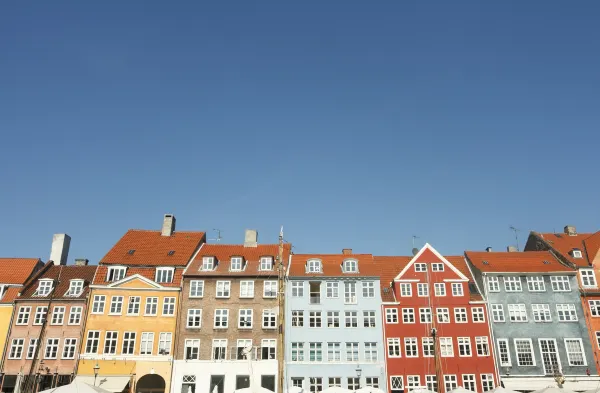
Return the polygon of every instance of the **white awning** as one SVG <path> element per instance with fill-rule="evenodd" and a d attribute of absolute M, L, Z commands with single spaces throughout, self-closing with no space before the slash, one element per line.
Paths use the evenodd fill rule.
<path fill-rule="evenodd" d="M 130 382 L 130 376 L 98 376 L 96 379 L 95 386 L 106 390 L 111 392 L 118 393 L 122 392 L 127 384 Z M 80 381 L 88 384 L 94 386 L 94 376 L 83 376 L 79 375 L 75 377 L 75 381 Z"/>

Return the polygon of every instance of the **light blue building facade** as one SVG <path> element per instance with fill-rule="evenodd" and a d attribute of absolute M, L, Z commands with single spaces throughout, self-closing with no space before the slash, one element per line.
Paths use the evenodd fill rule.
<path fill-rule="evenodd" d="M 355 390 L 361 387 L 372 386 L 387 391 L 381 310 L 380 281 L 371 255 L 352 255 L 348 253 L 337 255 L 294 255 L 289 266 L 286 286 L 285 365 L 286 390 L 292 387 L 302 388 L 306 392 L 319 392 L 329 387 L 336 386 Z"/>

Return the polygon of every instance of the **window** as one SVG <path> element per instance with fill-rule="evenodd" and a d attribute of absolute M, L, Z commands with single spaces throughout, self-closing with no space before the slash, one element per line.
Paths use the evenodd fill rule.
<path fill-rule="evenodd" d="M 441 357 L 452 357 L 454 356 L 452 340 L 452 337 L 440 337 L 439 340 Z"/>
<path fill-rule="evenodd" d="M 292 342 L 291 345 L 291 356 L 292 362 L 303 362 L 304 360 L 304 343 L 300 342 Z"/>
<path fill-rule="evenodd" d="M 156 274 L 155 281 L 158 283 L 173 283 L 174 268 L 168 267 L 159 267 L 161 268 L 156 268 Z"/>
<path fill-rule="evenodd" d="M 376 327 L 376 322 L 375 311 L 363 311 L 363 325 L 366 329 L 367 328 L 371 327 L 372 328 Z"/>
<path fill-rule="evenodd" d="M 457 379 L 456 375 L 444 375 L 444 379 L 445 389 L 446 392 L 450 392 L 452 390 L 457 388 L 458 387 L 457 383 Z"/>
<path fill-rule="evenodd" d="M 310 311 L 309 314 L 309 327 L 322 327 L 322 315 L 321 311 Z"/>
<path fill-rule="evenodd" d="M 493 374 L 481 374 L 481 378 L 482 388 L 483 392 L 490 391 L 494 389 L 494 381 Z"/>
<path fill-rule="evenodd" d="M 319 260 L 310 260 L 308 261 L 307 262 L 307 272 L 310 273 L 319 273 L 322 271 L 321 266 L 321 261 Z"/>
<path fill-rule="evenodd" d="M 505 322 L 505 316 L 503 306 L 502 304 L 491 304 L 492 313 L 493 321 L 496 322 Z"/>
<path fill-rule="evenodd" d="M 527 277 L 527 282 L 528 290 L 531 292 L 544 292 L 545 290 L 545 286 L 543 277 L 537 276 L 533 276 L 535 277 Z"/>
<path fill-rule="evenodd" d="M 167 297 L 163 298 L 163 306 L 162 315 L 169 316 L 174 316 L 175 314 L 175 302 L 176 298 L 174 297 Z"/>
<path fill-rule="evenodd" d="M 186 339 L 185 342 L 185 359 L 188 360 L 195 360 L 199 359 L 199 354 L 200 340 L 196 339 Z"/>
<path fill-rule="evenodd" d="M 403 323 L 415 323 L 415 319 L 414 310 L 413 308 L 403 308 L 402 311 L 403 319 Z"/>
<path fill-rule="evenodd" d="M 521 292 L 522 290 L 521 282 L 520 277 L 505 277 L 504 280 L 505 291 L 510 292 Z"/>
<path fill-rule="evenodd" d="M 321 362 L 322 360 L 322 343 L 311 342 L 310 344 L 309 342 L 309 361 L 314 362 Z"/>
<path fill-rule="evenodd" d="M 187 323 L 186 327 L 189 328 L 199 328 L 201 327 L 202 315 L 202 310 L 200 309 L 188 309 L 187 316 Z"/>
<path fill-rule="evenodd" d="M 303 297 L 304 295 L 304 282 L 292 281 L 291 285 L 292 289 L 292 297 Z"/>
<path fill-rule="evenodd" d="M 411 297 L 412 295 L 412 287 L 410 283 L 401 283 L 400 286 L 400 296 L 403 297 Z"/>
<path fill-rule="evenodd" d="M 238 319 L 238 328 L 244 329 L 247 328 L 252 328 L 253 324 L 253 310 L 251 309 L 241 309 L 239 310 Z"/>
<path fill-rule="evenodd" d="M 449 309 L 447 308 L 437 308 L 436 311 L 437 315 L 437 319 L 438 323 L 448 323 L 450 322 Z"/>
<path fill-rule="evenodd" d="M 159 341 L 158 354 L 161 355 L 168 355 L 171 353 L 172 339 L 172 333 L 170 332 L 161 332 L 159 335 Z"/>
<path fill-rule="evenodd" d="M 141 298 L 142 297 L 136 296 L 130 296 L 129 299 L 128 306 L 127 315 L 139 315 L 140 310 Z"/>
<path fill-rule="evenodd" d="M 476 392 L 476 388 L 475 375 L 473 374 L 462 374 L 462 381 L 463 385 L 462 386 L 466 389 L 473 392 Z"/>
<path fill-rule="evenodd" d="M 531 339 L 514 339 L 515 350 L 517 359 L 518 366 L 535 366 L 535 360 L 534 360 L 532 343 Z"/>
<path fill-rule="evenodd" d="M 328 382 L 328 386 L 331 387 L 341 387 L 341 377 L 329 377 Z M 301 387 L 303 386 L 298 386 Z M 293 381 L 292 382 L 293 384 Z"/>
<path fill-rule="evenodd" d="M 125 332 L 124 335 L 122 350 L 122 354 L 133 354 L 134 352 L 136 337 L 136 333 L 134 332 Z"/>
<path fill-rule="evenodd" d="M 497 345 L 499 357 L 500 365 L 502 367 L 509 367 L 512 365 L 511 362 L 509 350 L 508 345 L 508 339 L 497 339 Z"/>
<path fill-rule="evenodd" d="M 274 339 L 265 339 L 261 340 L 261 359 L 263 360 L 274 359 L 276 358 L 276 340 Z"/>
<path fill-rule="evenodd" d="M 95 295 L 93 301 L 92 310 L 92 314 L 103 314 L 104 312 L 105 303 L 106 297 L 105 295 Z"/>
<path fill-rule="evenodd" d="M 586 366 L 587 364 L 584 354 L 583 349 L 582 339 L 578 338 L 564 338 L 567 355 L 570 366 Z"/>
<path fill-rule="evenodd" d="M 427 389 L 432 391 L 435 392 L 437 391 L 437 387 L 438 387 L 436 375 L 426 375 L 426 385 Z"/>
<path fill-rule="evenodd" d="M 157 315 L 158 299 L 157 297 L 148 297 L 146 298 L 145 309 L 145 314 L 143 315 L 153 316 Z"/>
<path fill-rule="evenodd" d="M 365 347 L 364 360 L 366 362 L 377 362 L 378 356 L 377 350 L 377 346 L 375 342 L 365 342 L 364 347 Z"/>
<path fill-rule="evenodd" d="M 326 285 L 326 297 L 329 298 L 338 298 L 339 296 L 339 283 L 337 282 L 327 282 Z"/>
<path fill-rule="evenodd" d="M 356 291 L 356 282 L 345 282 L 344 284 L 345 304 L 354 304 L 357 302 Z"/>
<path fill-rule="evenodd" d="M 204 285 L 204 281 L 202 280 L 191 280 L 190 283 L 190 288 L 189 297 L 192 298 L 199 298 L 203 297 Z"/>
<path fill-rule="evenodd" d="M 353 391 L 359 389 L 360 385 L 360 378 L 356 377 L 348 377 L 347 379 L 347 383 L 348 389 Z"/>
<path fill-rule="evenodd" d="M 558 356 L 556 341 L 555 339 L 539 339 L 539 343 L 542 360 L 544 368 L 545 375 L 553 375 L 557 372 L 560 372 L 561 368 Z"/>
<path fill-rule="evenodd" d="M 434 295 L 437 297 L 441 297 L 446 296 L 446 290 L 445 283 L 435 283 L 434 286 Z"/>
<path fill-rule="evenodd" d="M 578 321 L 578 318 L 576 312 L 575 305 L 573 304 L 557 304 L 556 307 L 558 315 L 558 320 L 562 322 L 569 322 Z"/>
<path fill-rule="evenodd" d="M 301 388 L 302 390 L 304 383 L 304 378 L 302 377 L 291 377 L 291 382 L 293 387 Z M 332 386 L 331 383 L 331 379 L 333 378 L 330 378 L 330 386 Z M 338 386 L 340 385 L 335 385 Z"/>
<path fill-rule="evenodd" d="M 323 389 L 322 378 L 320 377 L 311 377 L 313 378 L 309 378 L 310 384 L 310 393 L 317 393 L 322 391 Z"/>
<path fill-rule="evenodd" d="M 26 359 L 33 359 L 36 349 L 38 341 L 38 339 L 34 338 L 30 338 L 29 343 L 28 349 L 27 350 Z"/>
<path fill-rule="evenodd" d="M 47 312 L 48 307 L 38 307 L 40 306 L 36 307 L 36 311 L 33 324 L 36 325 L 42 325 L 45 320 Z"/>
<path fill-rule="evenodd" d="M 214 257 L 206 256 L 202 258 L 202 265 L 201 270 L 206 271 L 210 271 L 214 270 L 215 266 L 214 261 Z"/>
<path fill-rule="evenodd" d="M 310 293 L 310 304 L 320 304 L 321 296 L 321 283 L 319 282 L 311 282 L 309 283 Z"/>
<path fill-rule="evenodd" d="M 401 338 L 387 338 L 388 356 L 391 357 L 401 357 L 400 339 Z"/>
<path fill-rule="evenodd" d="M 347 273 L 354 273 L 358 272 L 358 262 L 355 260 L 347 260 L 343 262 L 343 271 Z"/>
<path fill-rule="evenodd" d="M 275 311 L 270 309 L 264 309 L 262 315 L 262 327 L 265 329 L 273 329 L 277 327 L 277 323 L 276 321 L 277 315 Z"/>
<path fill-rule="evenodd" d="M 509 318 L 511 322 L 527 322 L 527 316 L 525 304 L 508 304 L 508 308 Z"/>
<path fill-rule="evenodd" d="M 37 296 L 42 297 L 46 296 L 51 292 L 53 285 L 53 280 L 49 279 L 41 279 L 40 281 L 39 279 L 38 287 L 33 296 Z"/>
<path fill-rule="evenodd" d="M 278 282 L 276 281 L 264 281 L 264 286 L 263 297 L 266 298 L 275 298 L 277 295 L 277 286 Z"/>
<path fill-rule="evenodd" d="M 22 338 L 14 338 L 16 339 L 12 339 L 12 341 L 9 355 L 8 359 L 21 359 L 24 345 L 24 339 Z"/>
<path fill-rule="evenodd" d="M 228 320 L 229 310 L 227 309 L 217 309 L 215 310 L 214 321 L 214 328 L 217 329 L 228 328 Z"/>
<path fill-rule="evenodd" d="M 421 308 L 419 309 L 420 319 L 420 323 L 432 323 L 432 319 L 431 308 Z"/>
<path fill-rule="evenodd" d="M 444 264 L 442 263 L 432 263 L 432 271 L 435 272 L 443 272 L 444 270 Z"/>
<path fill-rule="evenodd" d="M 336 328 L 340 327 L 340 315 L 339 311 L 328 311 L 327 314 L 327 327 L 330 328 Z"/>
<path fill-rule="evenodd" d="M 583 287 L 596 287 L 597 285 L 593 270 L 594 269 L 580 269 L 579 271 L 580 273 Z"/>
<path fill-rule="evenodd" d="M 188 393 L 196 393 L 196 376 L 194 375 L 184 375 L 182 379 L 182 383 L 181 392 Z"/>
<path fill-rule="evenodd" d="M 29 306 L 22 306 L 19 308 L 18 317 L 17 315 L 16 325 L 27 325 L 29 322 L 31 307 Z"/>
<path fill-rule="evenodd" d="M 497 277 L 488 277 L 488 281 L 487 279 L 488 284 L 488 288 L 489 292 L 500 292 L 499 278 Z"/>
<path fill-rule="evenodd" d="M 273 270 L 273 258 L 269 256 L 265 256 L 267 257 L 261 257 L 260 260 L 260 270 L 263 271 L 268 271 Z"/>
<path fill-rule="evenodd" d="M 477 354 L 479 356 L 488 356 L 490 355 L 489 350 L 489 346 L 488 337 L 486 336 L 477 336 L 479 337 L 475 337 Z"/>
<path fill-rule="evenodd" d="M 390 376 L 390 380 L 391 390 L 392 393 L 400 393 L 404 391 L 404 388 L 402 376 Z"/>
<path fill-rule="evenodd" d="M 107 331 L 105 334 L 104 349 L 103 353 L 106 354 L 116 354 L 117 351 L 118 333 L 117 331 Z"/>
<path fill-rule="evenodd" d="M 379 388 L 379 378 L 377 377 L 366 377 L 365 379 L 365 383 L 367 387 L 378 388 Z"/>
<path fill-rule="evenodd" d="M 408 357 L 418 357 L 418 347 L 417 338 L 411 337 L 406 337 L 405 339 L 404 337 L 405 351 L 405 356 Z"/>
<path fill-rule="evenodd" d="M 406 387 L 408 392 L 412 391 L 417 388 L 420 387 L 420 376 L 418 375 L 407 375 L 407 385 Z"/>
<path fill-rule="evenodd" d="M 217 281 L 216 290 L 216 297 L 219 298 L 229 298 L 230 296 L 230 288 L 231 282 L 229 281 Z"/>
<path fill-rule="evenodd" d="M 242 269 L 242 261 L 243 261 L 242 257 L 232 257 L 230 263 L 230 270 L 233 271 L 241 271 Z"/>
<path fill-rule="evenodd" d="M 427 270 L 427 264 L 423 263 L 416 263 L 414 264 L 415 270 L 415 272 L 426 272 Z"/>
<path fill-rule="evenodd" d="M 466 308 L 454 308 L 455 320 L 456 323 L 467 323 L 468 319 L 467 318 L 467 313 Z"/>
<path fill-rule="evenodd" d="M 387 308 L 385 309 L 386 319 L 386 323 L 398 323 L 398 309 L 394 308 Z"/>
<path fill-rule="evenodd" d="M 225 339 L 213 339 L 212 342 L 212 360 L 225 360 L 226 358 L 227 340 Z"/>
<path fill-rule="evenodd" d="M 432 337 L 422 337 L 422 341 L 423 355 L 425 357 L 434 357 L 434 341 Z"/>
<path fill-rule="evenodd" d="M 304 325 L 304 311 L 300 310 L 293 310 L 292 313 L 292 327 L 303 327 Z"/>
<path fill-rule="evenodd" d="M 453 283 L 451 284 L 452 288 L 452 296 L 462 296 L 464 295 L 463 288 L 463 284 L 461 283 Z"/>
<path fill-rule="evenodd" d="M 569 278 L 565 276 L 551 276 L 550 279 L 553 291 L 558 292 L 568 292 L 572 289 L 570 289 L 570 285 Z"/>
<path fill-rule="evenodd" d="M 358 311 L 346 311 L 345 314 L 345 327 L 348 328 L 354 328 L 358 327 L 357 312 Z"/>
<path fill-rule="evenodd" d="M 589 300 L 590 311 L 592 316 L 597 317 L 599 317 L 600 315 L 600 300 Z"/>
<path fill-rule="evenodd" d="M 572 249 L 571 253 L 573 257 L 579 259 L 583 257 L 582 252 L 581 250 L 575 248 L 573 249 Z"/>
<path fill-rule="evenodd" d="M 109 267 L 108 270 L 106 278 L 107 283 L 108 282 L 113 282 L 118 281 L 124 278 L 125 277 L 126 267 Z"/>
<path fill-rule="evenodd" d="M 532 304 L 532 311 L 533 317 L 535 322 L 551 322 L 551 317 L 550 308 L 548 304 Z"/>
<path fill-rule="evenodd" d="M 252 359 L 255 355 L 253 351 L 252 344 L 252 339 L 237 339 L 237 343 L 236 348 L 231 355 L 234 359 L 240 360 L 247 359 Z"/>
<path fill-rule="evenodd" d="M 151 355 L 152 353 L 154 338 L 154 333 L 152 332 L 143 332 L 141 337 L 141 341 L 140 354 L 143 355 Z"/>
<path fill-rule="evenodd" d="M 59 343 L 59 339 L 57 338 L 48 338 L 46 344 L 45 352 L 44 357 L 46 359 L 55 359 L 57 358 Z"/>
<path fill-rule="evenodd" d="M 331 342 L 326 345 L 328 345 L 327 360 L 329 362 L 340 362 L 341 360 L 341 346 L 339 342 Z"/>
<path fill-rule="evenodd" d="M 111 299 L 109 314 L 116 315 L 120 315 L 122 312 L 123 296 L 113 296 Z"/>
<path fill-rule="evenodd" d="M 419 283 L 417 284 L 417 288 L 418 296 L 421 297 L 425 297 L 429 296 L 429 287 L 427 283 Z"/>
<path fill-rule="evenodd" d="M 96 354 L 98 353 L 98 349 L 100 332 L 98 331 L 88 331 L 86 346 L 85 350 L 86 354 Z"/>
<path fill-rule="evenodd" d="M 83 291 L 83 289 L 84 281 L 82 280 L 76 279 L 78 280 L 70 280 L 69 289 L 65 295 L 65 296 L 70 297 L 76 297 L 80 296 Z"/>
<path fill-rule="evenodd" d="M 468 337 L 458 337 L 457 340 L 458 344 L 459 356 L 463 357 L 467 357 L 472 356 L 470 338 Z"/>
<path fill-rule="evenodd" d="M 51 325 L 63 325 L 64 319 L 65 309 L 67 309 L 63 306 L 54 306 L 52 314 Z"/>
<path fill-rule="evenodd" d="M 239 297 L 242 298 L 253 298 L 254 296 L 254 281 L 240 281 L 240 293 Z"/>
<path fill-rule="evenodd" d="M 346 361 L 349 362 L 358 362 L 359 360 L 359 344 L 356 342 L 347 342 L 346 345 Z"/>
<path fill-rule="evenodd" d="M 474 323 L 484 323 L 485 321 L 484 312 L 484 308 L 482 307 L 473 307 L 471 310 L 472 314 L 472 318 Z"/>

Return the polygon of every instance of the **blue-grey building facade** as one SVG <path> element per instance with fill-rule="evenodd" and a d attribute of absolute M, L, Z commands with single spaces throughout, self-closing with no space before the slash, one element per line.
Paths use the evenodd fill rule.
<path fill-rule="evenodd" d="M 372 386 L 387 391 L 381 310 L 380 281 L 371 255 L 292 255 L 286 284 L 285 363 L 286 391 L 295 386 L 307 392 L 317 392 L 335 386 L 355 390 L 361 387 Z"/>

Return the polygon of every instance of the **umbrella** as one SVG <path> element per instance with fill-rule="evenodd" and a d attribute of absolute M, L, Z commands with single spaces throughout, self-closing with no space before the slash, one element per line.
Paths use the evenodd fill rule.
<path fill-rule="evenodd" d="M 287 389 L 287 393 L 300 393 L 304 390 L 301 387 L 293 386 Z"/>
<path fill-rule="evenodd" d="M 450 391 L 450 393 L 475 393 L 475 392 L 468 390 L 462 387 L 458 387 Z"/>
<path fill-rule="evenodd" d="M 498 386 L 487 393 L 518 393 L 518 392 L 508 389 Z"/>
<path fill-rule="evenodd" d="M 410 390 L 410 393 L 436 393 L 436 392 L 429 390 L 425 388 L 415 388 Z"/>
<path fill-rule="evenodd" d="M 351 391 L 347 389 L 336 386 L 333 386 L 323 390 L 321 393 L 351 393 Z"/>
<path fill-rule="evenodd" d="M 112 393 L 102 388 L 93 386 L 86 383 L 79 381 L 75 380 L 70 384 L 50 389 L 45 390 L 38 393 Z"/>
<path fill-rule="evenodd" d="M 378 388 L 372 387 L 364 387 L 357 390 L 356 389 L 356 393 L 385 393 L 384 391 Z"/>
<path fill-rule="evenodd" d="M 598 389 L 593 389 L 584 391 L 583 393 L 600 393 L 600 388 L 596 388 Z"/>
<path fill-rule="evenodd" d="M 234 393 L 275 393 L 270 390 L 263 387 L 258 387 L 252 388 L 248 387 L 250 388 L 245 388 L 239 389 L 234 391 Z"/>
<path fill-rule="evenodd" d="M 568 389 L 560 388 L 556 386 L 552 386 L 554 387 L 548 387 L 538 390 L 537 390 L 532 393 L 576 393 L 573 391 Z"/>

